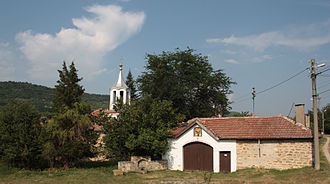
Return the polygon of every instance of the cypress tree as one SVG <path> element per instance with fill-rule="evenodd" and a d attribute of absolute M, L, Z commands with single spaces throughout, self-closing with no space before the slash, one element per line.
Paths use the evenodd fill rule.
<path fill-rule="evenodd" d="M 69 66 L 70 70 L 69 71 L 66 65 L 66 63 L 64 60 L 62 70 L 58 70 L 60 79 L 56 82 L 58 83 L 55 87 L 55 96 L 53 101 L 54 107 L 55 112 L 59 112 L 63 111 L 66 107 L 70 109 L 73 108 L 74 103 L 76 102 L 80 102 L 81 100 L 81 96 L 83 95 L 84 91 L 83 87 L 78 83 L 83 79 L 78 77 L 77 70 L 75 67 L 74 62 Z"/>
<path fill-rule="evenodd" d="M 130 70 L 129 70 L 128 74 L 126 78 L 126 84 L 129 88 L 131 92 L 131 99 L 135 100 L 136 98 L 137 100 L 137 96 L 136 91 L 137 93 L 136 87 L 136 83 L 134 79 Z"/>

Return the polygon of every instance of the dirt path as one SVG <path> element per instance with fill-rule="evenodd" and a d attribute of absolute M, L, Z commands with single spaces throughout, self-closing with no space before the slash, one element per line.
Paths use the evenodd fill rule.
<path fill-rule="evenodd" d="M 325 137 L 327 138 L 327 141 L 323 147 L 323 152 L 324 152 L 327 159 L 330 164 L 330 152 L 329 154 L 330 150 L 330 144 L 329 146 L 330 138 L 329 136 Z"/>

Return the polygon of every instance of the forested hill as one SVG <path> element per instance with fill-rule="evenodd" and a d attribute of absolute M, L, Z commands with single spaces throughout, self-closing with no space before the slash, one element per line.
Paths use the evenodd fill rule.
<path fill-rule="evenodd" d="M 33 105 L 41 112 L 52 112 L 52 100 L 55 94 L 54 88 L 44 87 L 46 86 L 37 85 L 25 82 L 15 82 L 9 81 L 11 82 L 0 82 L 0 107 L 4 106 L 12 100 L 17 99 L 23 100 L 27 101 Z M 91 105 L 92 109 L 105 108 L 109 107 L 108 106 L 109 95 L 105 95 L 91 94 L 86 93 L 82 96 L 82 100 L 86 102 Z"/>

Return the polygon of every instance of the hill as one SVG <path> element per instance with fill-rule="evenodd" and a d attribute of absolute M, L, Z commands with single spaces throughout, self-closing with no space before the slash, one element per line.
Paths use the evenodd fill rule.
<path fill-rule="evenodd" d="M 52 112 L 52 100 L 55 94 L 55 89 L 39 85 L 37 85 L 25 82 L 16 82 L 10 81 L 8 82 L 0 82 L 0 107 L 4 106 L 13 100 L 18 99 L 22 100 L 27 101 L 33 105 L 42 113 L 48 112 Z M 108 107 L 109 96 L 107 95 L 92 94 L 84 93 L 81 99 L 91 105 L 92 109 L 104 108 Z"/>

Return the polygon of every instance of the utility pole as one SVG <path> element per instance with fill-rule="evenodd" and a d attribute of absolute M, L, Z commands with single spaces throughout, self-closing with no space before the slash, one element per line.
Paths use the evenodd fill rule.
<path fill-rule="evenodd" d="M 313 59 L 311 59 L 312 71 L 311 75 L 312 81 L 312 90 L 313 104 L 314 122 L 314 168 L 317 170 L 321 169 L 320 168 L 320 163 L 319 146 L 318 127 L 318 115 L 317 102 L 316 83 L 316 74 L 317 76 L 315 69 L 315 60 Z"/>
<path fill-rule="evenodd" d="M 324 114 L 326 111 L 326 109 L 323 109 L 322 112 L 322 135 L 324 135 L 324 123 L 325 121 Z"/>
<path fill-rule="evenodd" d="M 252 94 L 253 104 L 253 116 L 255 116 L 255 96 L 256 96 L 255 92 L 255 88 L 253 86 L 252 90 Z"/>

